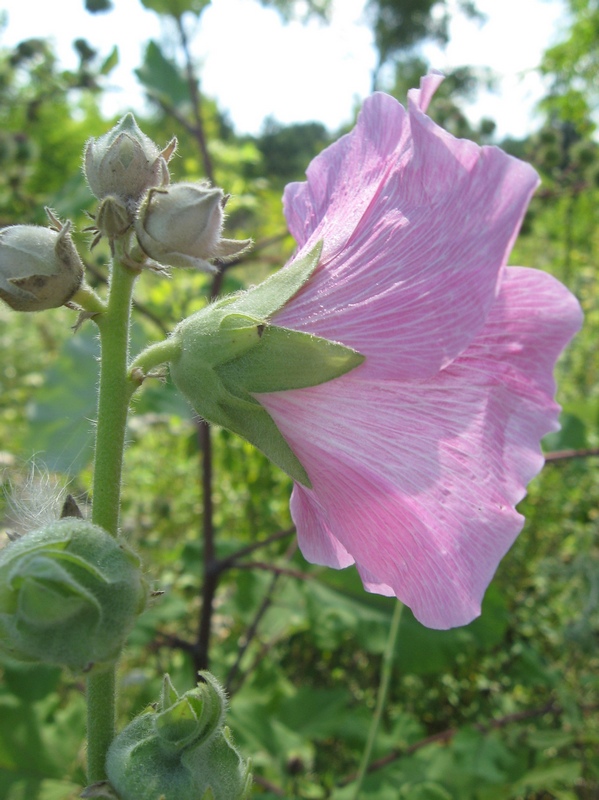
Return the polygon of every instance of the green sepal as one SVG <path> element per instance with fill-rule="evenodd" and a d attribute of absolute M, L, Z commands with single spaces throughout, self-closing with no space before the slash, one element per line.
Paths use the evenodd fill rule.
<path fill-rule="evenodd" d="M 307 486 L 311 485 L 305 470 L 264 407 L 248 393 L 238 386 L 235 393 L 222 380 L 216 370 L 203 361 L 201 353 L 197 349 L 184 347 L 180 358 L 170 364 L 172 378 L 179 389 L 189 400 L 198 414 L 211 423 L 219 425 L 241 436 L 261 450 L 269 458 L 294 479 Z M 245 394 L 240 398 L 239 393 Z"/>
<path fill-rule="evenodd" d="M 274 325 L 268 325 L 263 329 L 259 343 L 238 358 L 219 368 L 219 374 L 227 387 L 241 385 L 246 392 L 263 393 L 305 388 L 327 382 L 352 370 L 364 361 L 364 356 L 352 349 L 338 343 L 306 333 L 291 330 Z"/>
<path fill-rule="evenodd" d="M 283 307 L 302 287 L 309 279 L 316 269 L 322 252 L 323 242 L 319 241 L 306 255 L 273 274 L 260 284 L 236 296 L 229 298 L 231 303 L 230 309 L 242 314 L 266 320 Z"/>
<path fill-rule="evenodd" d="M 227 705 L 224 690 L 211 673 L 199 672 L 201 681 L 195 688 L 179 696 L 170 682 L 166 678 L 160 701 L 156 706 L 152 705 L 132 720 L 112 741 L 106 759 L 107 777 L 121 800 L 197 800 L 211 797 L 215 800 L 246 800 L 250 797 L 252 780 L 250 763 L 244 761 L 233 743 L 224 719 Z M 195 735 L 189 736 L 190 724 L 195 728 Z"/>
<path fill-rule="evenodd" d="M 341 344 L 320 337 L 270 324 L 269 319 L 295 295 L 312 275 L 318 264 L 322 248 L 320 241 L 307 255 L 276 273 L 261 284 L 241 294 L 225 297 L 185 320 L 175 329 L 172 339 L 181 345 L 170 366 L 174 382 L 203 418 L 239 434 L 255 446 L 296 481 L 310 488 L 311 484 L 306 471 L 266 410 L 253 395 L 262 393 L 293 390 L 322 384 L 349 372 L 364 361 L 364 355 Z"/>
<path fill-rule="evenodd" d="M 155 721 L 156 732 L 166 750 L 180 751 L 192 744 L 195 748 L 212 735 L 215 730 L 222 725 L 226 703 L 221 687 L 209 673 L 199 673 L 204 680 L 197 688 L 179 696 L 167 674 L 164 679 L 159 707 L 156 712 Z"/>

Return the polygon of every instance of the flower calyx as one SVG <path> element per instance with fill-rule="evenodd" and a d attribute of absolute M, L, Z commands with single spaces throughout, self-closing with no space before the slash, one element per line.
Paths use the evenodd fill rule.
<path fill-rule="evenodd" d="M 269 320 L 308 280 L 318 265 L 322 246 L 320 242 L 309 253 L 247 292 L 223 298 L 181 322 L 168 340 L 178 346 L 171 357 L 170 369 L 173 381 L 203 418 L 238 433 L 261 450 L 296 481 L 310 487 L 310 480 L 303 466 L 256 395 L 309 387 L 330 381 L 358 367 L 365 358 L 350 347 L 320 337 L 271 324 Z"/>
<path fill-rule="evenodd" d="M 115 196 L 109 195 L 101 200 L 95 215 L 90 215 L 94 222 L 94 224 L 84 229 L 86 231 L 92 231 L 95 235 L 90 245 L 90 250 L 94 248 L 104 236 L 111 240 L 124 235 L 132 225 L 133 219 L 133 212 L 127 208 L 127 206 L 123 200 Z"/>
<path fill-rule="evenodd" d="M 200 672 L 201 682 L 193 689 L 179 696 L 166 674 L 159 702 L 139 715 L 113 740 L 107 756 L 106 769 L 109 782 L 122 800 L 197 800 L 202 797 L 216 800 L 247 800 L 251 789 L 251 776 L 249 764 L 244 761 L 232 743 L 228 729 L 224 724 L 226 701 L 223 689 L 210 673 Z"/>
<path fill-rule="evenodd" d="M 31 312 L 60 307 L 69 301 L 76 293 L 83 281 L 84 267 L 70 236 L 71 222 L 61 223 L 50 209 L 46 209 L 51 223 L 50 227 L 31 225 L 14 225 L 0 230 L 0 297 L 14 310 Z"/>
<path fill-rule="evenodd" d="M 160 188 L 151 189 L 142 203 L 135 221 L 135 230 L 139 244 L 144 253 L 155 262 L 167 266 L 196 269 L 213 273 L 216 269 L 210 260 L 217 259 L 226 262 L 239 256 L 251 246 L 252 240 L 235 240 L 223 238 L 224 209 L 229 196 L 220 189 L 212 187 L 206 182 L 190 183 L 183 182 Z"/>

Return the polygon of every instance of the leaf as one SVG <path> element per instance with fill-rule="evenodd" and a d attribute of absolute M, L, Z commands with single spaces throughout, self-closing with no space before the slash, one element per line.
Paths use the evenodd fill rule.
<path fill-rule="evenodd" d="M 383 651 L 387 640 L 391 618 L 392 603 L 385 598 L 381 609 L 371 603 L 373 596 L 360 591 L 355 598 L 329 585 L 316 581 L 312 581 L 306 591 L 306 599 L 311 627 L 317 645 L 328 650 L 333 649 L 349 636 L 355 636 L 357 643 L 372 652 L 379 653 Z M 340 573 L 346 584 L 351 573 Z"/>
<path fill-rule="evenodd" d="M 31 703 L 43 698 L 55 690 L 62 674 L 60 669 L 43 665 L 9 666 L 3 665 L 3 681 L 11 693 L 25 702 Z"/>
<path fill-rule="evenodd" d="M 41 785 L 39 791 L 38 800 L 78 800 L 82 787 L 69 781 L 61 780 L 44 780 Z M 115 795 L 112 799 L 117 800 Z"/>
<path fill-rule="evenodd" d="M 579 762 L 571 761 L 554 761 L 530 770 L 519 780 L 513 785 L 514 793 L 519 792 L 528 794 L 540 791 L 550 791 L 554 788 L 568 788 L 574 786 L 581 775 L 581 766 Z"/>
<path fill-rule="evenodd" d="M 148 9 L 160 14 L 179 18 L 186 12 L 192 13 L 199 17 L 203 11 L 209 4 L 211 0 L 141 0 L 143 6 Z"/>
<path fill-rule="evenodd" d="M 96 415 L 99 343 L 91 331 L 83 331 L 66 342 L 57 359 L 47 371 L 43 388 L 28 409 L 29 428 L 25 444 L 33 454 L 40 454 L 46 466 L 53 471 L 76 475 L 88 464 L 92 457 L 94 437 L 92 423 Z"/>
<path fill-rule="evenodd" d="M 107 75 L 118 65 L 119 61 L 119 51 L 117 46 L 115 45 L 109 54 L 102 63 L 99 70 L 100 74 Z"/>
<path fill-rule="evenodd" d="M 345 689 L 319 689 L 308 687 L 301 687 L 293 697 L 285 699 L 281 704 L 278 715 L 279 720 L 290 729 L 308 738 L 315 739 L 321 739 L 336 735 L 342 735 L 344 730 L 344 720 L 355 713 L 351 707 L 351 693 Z"/>
<path fill-rule="evenodd" d="M 508 626 L 508 615 L 503 594 L 492 584 L 486 592 L 481 617 L 466 626 L 445 631 L 428 629 L 419 623 L 408 608 L 404 609 L 398 637 L 397 659 L 399 668 L 402 672 L 423 675 L 452 670 L 457 658 L 467 653 L 473 658 L 478 651 L 490 650 L 502 641 Z"/>
<path fill-rule="evenodd" d="M 543 448 L 545 452 L 574 449 L 582 449 L 588 446 L 586 431 L 586 425 L 579 417 L 567 412 L 562 412 L 560 419 L 561 429 L 544 437 L 543 442 Z"/>
<path fill-rule="evenodd" d="M 453 800 L 452 795 L 440 784 L 428 781 L 425 781 L 419 784 L 411 784 L 402 788 L 398 796 L 398 800 Z"/>
<path fill-rule="evenodd" d="M 94 426 L 97 410 L 97 387 L 98 383 L 100 346 L 93 329 L 89 327 L 80 331 L 65 343 L 57 358 L 46 372 L 43 386 L 27 410 L 29 425 L 24 447 L 40 458 L 48 469 L 70 475 L 77 475 L 93 458 Z M 152 380 L 143 389 L 135 409 L 138 413 L 165 414 L 186 419 L 190 417 L 190 408 L 170 381 L 164 384 Z M 132 325 L 132 350 L 139 350 L 146 341 L 140 327 Z"/>
<path fill-rule="evenodd" d="M 88 12 L 94 14 L 99 13 L 103 13 L 112 10 L 113 4 L 111 0 L 85 0 L 85 7 Z"/>
<path fill-rule="evenodd" d="M 573 747 L 577 740 L 577 734 L 570 730 L 532 730 L 528 733 L 526 741 L 529 745 L 537 750 L 560 749 L 571 746 Z"/>
<path fill-rule="evenodd" d="M 145 52 L 144 61 L 141 67 L 135 70 L 136 75 L 151 97 L 164 100 L 170 106 L 178 106 L 189 101 L 189 90 L 187 82 L 176 65 L 170 60 L 165 57 L 159 45 L 152 40 L 148 44 Z"/>

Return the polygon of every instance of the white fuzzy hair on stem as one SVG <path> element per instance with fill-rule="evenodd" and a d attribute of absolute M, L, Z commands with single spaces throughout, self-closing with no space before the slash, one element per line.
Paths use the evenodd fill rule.
<path fill-rule="evenodd" d="M 6 500 L 4 523 L 9 539 L 15 539 L 27 532 L 59 520 L 66 495 L 66 488 L 62 479 L 51 473 L 44 465 L 32 460 L 23 472 L 12 473 L 7 479 L 4 491 Z"/>

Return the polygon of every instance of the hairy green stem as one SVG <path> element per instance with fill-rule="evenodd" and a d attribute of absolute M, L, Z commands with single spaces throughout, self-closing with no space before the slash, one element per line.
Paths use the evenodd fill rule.
<path fill-rule="evenodd" d="M 90 784 L 106 779 L 105 765 L 106 755 L 115 733 L 116 709 L 116 676 L 114 666 L 89 676 L 86 682 L 87 722 L 87 779 Z"/>
<path fill-rule="evenodd" d="M 384 652 L 376 705 L 365 748 L 363 753 L 354 789 L 353 800 L 359 800 L 363 782 L 367 772 L 376 738 L 386 703 L 392 673 L 392 669 L 403 604 L 398 601 L 395 605 L 386 646 Z"/>
<path fill-rule="evenodd" d="M 101 343 L 101 362 L 98 413 L 95 448 L 93 492 L 92 521 L 105 529 L 113 536 L 117 535 L 119 520 L 121 479 L 126 425 L 130 398 L 137 387 L 128 379 L 128 360 L 131 296 L 136 274 L 116 260 L 113 266 L 107 312 L 97 318 Z"/>
<path fill-rule="evenodd" d="M 101 360 L 93 487 L 92 521 L 113 535 L 117 535 L 119 523 L 121 480 L 126 425 L 129 403 L 136 386 L 128 378 L 127 364 L 129 345 L 131 300 L 136 274 L 114 258 L 107 309 L 96 318 L 100 332 L 101 348 Z M 106 753 L 115 732 L 116 681 L 115 667 L 96 673 L 92 672 L 86 682 L 87 698 L 88 778 L 90 783 L 105 779 L 105 763 Z"/>
<path fill-rule="evenodd" d="M 134 371 L 139 370 L 145 375 L 152 369 L 164 363 L 171 361 L 179 355 L 182 349 L 182 344 L 178 341 L 172 338 L 169 338 L 153 344 L 144 349 L 132 362 L 129 368 L 129 374 L 134 381 L 135 379 Z"/>
<path fill-rule="evenodd" d="M 104 302 L 88 284 L 84 281 L 71 299 L 71 301 L 81 306 L 84 310 L 93 314 L 98 314 L 106 311 L 106 305 Z"/>

